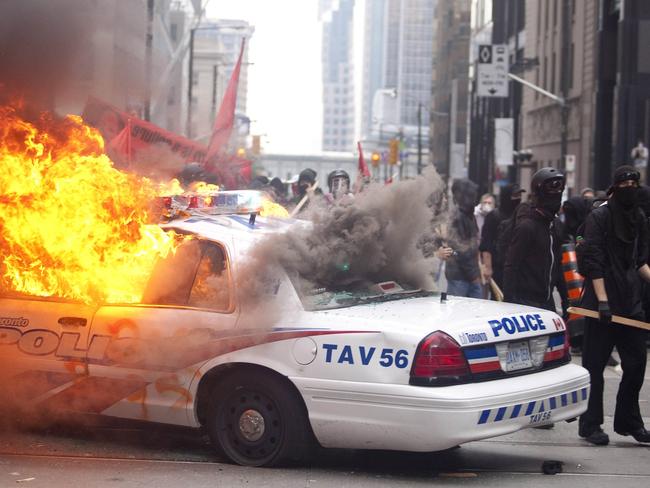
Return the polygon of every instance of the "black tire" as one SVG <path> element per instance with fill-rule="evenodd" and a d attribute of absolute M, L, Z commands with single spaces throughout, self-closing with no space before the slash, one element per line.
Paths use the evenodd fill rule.
<path fill-rule="evenodd" d="M 275 466 L 292 462 L 302 461 L 311 451 L 314 442 L 305 407 L 298 394 L 285 378 L 256 370 L 243 370 L 234 373 L 218 383 L 212 391 L 206 422 L 208 433 L 215 448 L 233 462 L 243 466 Z"/>

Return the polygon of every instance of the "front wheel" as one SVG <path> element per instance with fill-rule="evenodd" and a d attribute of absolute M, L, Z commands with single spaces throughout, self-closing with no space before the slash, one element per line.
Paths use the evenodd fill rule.
<path fill-rule="evenodd" d="M 274 375 L 257 371 L 241 371 L 227 377 L 216 386 L 212 393 L 207 421 L 208 432 L 214 445 L 233 462 L 246 466 L 272 466 L 302 459 L 309 452 L 313 439 L 305 408 L 297 393 L 286 380 Z"/>

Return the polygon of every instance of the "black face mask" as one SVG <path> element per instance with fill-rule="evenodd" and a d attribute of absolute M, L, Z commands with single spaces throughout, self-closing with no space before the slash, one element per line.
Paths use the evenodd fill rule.
<path fill-rule="evenodd" d="M 629 186 L 631 187 L 619 187 L 615 188 L 614 192 L 614 196 L 621 205 L 625 207 L 631 207 L 637 204 L 638 192 L 638 187 Z"/>
<path fill-rule="evenodd" d="M 562 200 L 562 194 L 560 193 L 541 195 L 539 201 L 539 206 L 550 214 L 554 216 L 559 212 L 561 206 Z"/>

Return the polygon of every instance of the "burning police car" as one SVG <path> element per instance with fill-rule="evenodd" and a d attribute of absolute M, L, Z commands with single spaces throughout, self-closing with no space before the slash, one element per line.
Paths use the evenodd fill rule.
<path fill-rule="evenodd" d="M 253 247 L 276 233 L 290 232 L 298 223 L 289 219 L 253 218 L 236 212 L 216 215 L 199 212 L 164 224 L 186 239 L 173 256 L 159 262 L 139 303 L 92 305 L 56 299 L 9 294 L 0 297 L 0 355 L 7 360 L 0 372 L 10 398 L 23 407 L 28 403 L 43 411 L 66 410 L 206 429 L 216 449 L 237 464 L 256 466 L 274 465 L 303 456 L 315 441 L 324 447 L 416 451 L 441 451 L 466 442 L 511 433 L 521 429 L 575 418 L 586 409 L 590 380 L 584 368 L 571 364 L 565 324 L 555 313 L 511 304 L 456 298 L 441 301 L 440 296 L 395 281 L 355 284 L 346 288 L 303 290 L 287 272 L 264 282 L 264 306 L 248 308 L 244 298 L 253 278 L 246 262 Z M 221 198 L 232 206 L 234 196 Z"/>

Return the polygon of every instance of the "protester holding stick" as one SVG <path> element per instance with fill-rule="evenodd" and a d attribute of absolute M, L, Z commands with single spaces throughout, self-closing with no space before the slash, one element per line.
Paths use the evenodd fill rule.
<path fill-rule="evenodd" d="M 582 308 L 598 311 L 598 319 L 587 317 L 583 347 L 583 366 L 590 372 L 591 388 L 587 411 L 580 417 L 579 435 L 592 444 L 607 445 L 610 437 L 600 428 L 603 422 L 603 372 L 614 345 L 619 352 L 623 372 L 617 396 L 613 430 L 622 435 L 630 435 L 639 442 L 650 442 L 650 433 L 645 429 L 639 406 L 639 394 L 643 384 L 646 365 L 646 355 L 645 330 L 613 322 L 612 315 L 643 321 L 644 317 L 642 302 L 642 278 L 650 283 L 650 268 L 647 263 L 648 251 L 648 230 L 645 217 L 637 204 L 640 173 L 632 166 L 621 166 L 614 173 L 612 185 L 609 190 L 610 197 L 607 203 L 593 210 L 587 218 L 582 236 L 578 236 L 576 249 L 579 271 L 585 278 L 584 294 L 581 304 Z"/>
<path fill-rule="evenodd" d="M 296 215 L 301 211 L 305 209 L 309 203 L 309 199 L 314 197 L 316 195 L 322 196 L 323 195 L 322 191 L 318 188 L 318 183 L 316 180 L 317 172 L 310 168 L 305 168 L 299 175 L 297 187 L 297 191 L 289 205 L 294 207 L 291 213 L 292 217 Z"/>

